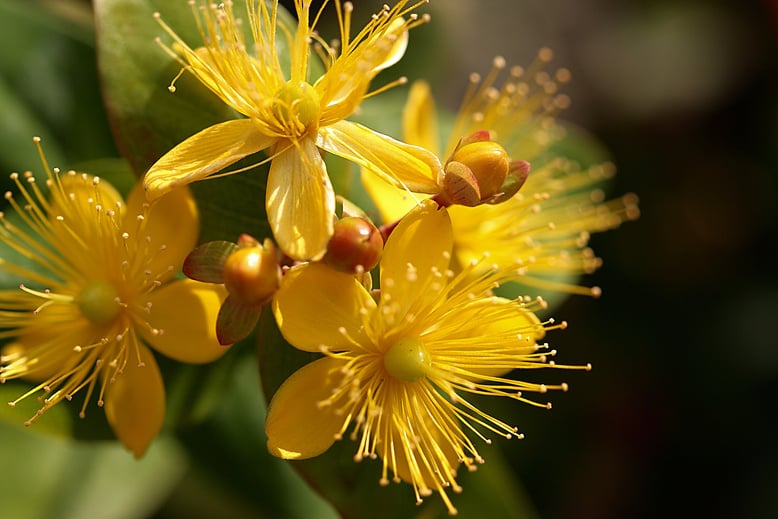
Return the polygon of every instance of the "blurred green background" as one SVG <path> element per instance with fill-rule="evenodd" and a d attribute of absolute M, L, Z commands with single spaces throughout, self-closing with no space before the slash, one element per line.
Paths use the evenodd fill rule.
<path fill-rule="evenodd" d="M 431 0 L 432 23 L 414 31 L 408 57 L 390 73 L 430 79 L 442 105 L 455 109 L 470 71 L 487 72 L 494 54 L 504 55 L 509 64 L 528 64 L 543 45 L 555 49 L 554 65 L 571 69 L 574 81 L 565 89 L 574 102 L 563 118 L 589 130 L 609 152 L 619 171 L 609 193 L 637 192 L 641 199 L 641 219 L 592 239 L 593 249 L 605 260 L 603 268 L 585 282 L 603 287 L 599 301 L 575 296 L 554 311 L 571 326 L 548 337 L 565 363 L 593 363 L 593 372 L 566 374 L 572 391 L 554 396 L 552 412 L 509 403 L 489 403 L 495 412 L 519 424 L 527 439 L 483 448 L 487 466 L 503 455 L 520 484 L 509 491 L 529 498 L 537 517 L 599 519 L 666 517 L 778 517 L 778 447 L 772 399 L 778 397 L 778 343 L 769 325 L 778 308 L 778 231 L 778 2 L 706 0 Z M 209 419 L 156 443 L 145 459 L 136 463 L 115 444 L 72 444 L 0 421 L 0 505 L 3 517 L 53 518 L 316 517 L 331 513 L 287 466 L 265 454 L 257 374 L 252 364 L 244 362 L 222 383 L 225 396 Z M 0 0 L 0 173 L 40 168 L 30 137 L 40 135 L 51 163 L 65 167 L 88 166 L 96 159 L 118 156 L 101 103 L 89 2 L 78 0 Z M 464 493 L 454 498 L 467 518 L 479 503 L 464 504 L 480 473 L 463 476 Z M 372 13 L 380 2 L 357 1 L 356 16 Z"/>

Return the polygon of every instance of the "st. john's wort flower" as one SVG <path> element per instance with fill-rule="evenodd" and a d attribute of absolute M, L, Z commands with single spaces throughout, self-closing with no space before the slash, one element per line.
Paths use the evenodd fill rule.
<path fill-rule="evenodd" d="M 288 270 L 273 301 L 274 314 L 283 336 L 296 348 L 326 355 L 294 372 L 280 387 L 270 403 L 266 425 L 270 452 L 285 459 L 308 458 L 322 453 L 349 431 L 357 443 L 355 459 L 381 458 L 381 484 L 404 480 L 413 486 L 417 501 L 437 491 L 451 513 L 457 513 L 446 491 L 461 491 L 455 477 L 460 463 L 472 470 L 483 461 L 474 438 L 489 442 L 491 436 L 522 437 L 515 426 L 491 415 L 474 404 L 470 395 L 499 396 L 547 407 L 551 404 L 533 402 L 527 394 L 567 388 L 567 384 L 549 385 L 517 381 L 506 376 L 511 370 L 557 367 L 552 359 L 556 352 L 540 341 L 547 330 L 565 326 L 541 321 L 533 313 L 543 302 L 526 299 L 510 300 L 494 296 L 492 290 L 508 273 L 483 258 L 456 274 L 450 270 L 453 235 L 447 210 L 428 200 L 403 219 L 389 237 L 380 266 L 380 295 L 377 300 L 356 277 L 313 262 Z"/>
<path fill-rule="evenodd" d="M 0 215 L 0 241 L 10 252 L 0 259 L 0 273 L 24 283 L 17 289 L 0 289 L 0 339 L 9 340 L 0 357 L 0 383 L 19 378 L 33 382 L 33 387 L 9 405 L 38 394 L 42 405 L 27 425 L 38 419 L 46 410 L 66 399 L 82 398 L 81 413 L 82 417 L 91 401 L 105 407 L 106 416 L 118 439 L 137 457 L 141 457 L 162 427 L 165 410 L 165 391 L 161 374 L 150 347 L 169 357 L 184 362 L 199 363 L 213 361 L 226 351 L 217 341 L 213 329 L 223 292 L 222 288 L 174 278 L 200 229 L 196 207 L 187 189 L 175 191 L 151 206 L 146 202 L 142 186 L 138 184 L 126 202 L 109 183 L 84 173 L 52 171 L 41 153 L 45 174 L 42 186 L 32 172 L 11 175 L 21 196 L 6 192 L 5 197 L 13 212 Z"/>
<path fill-rule="evenodd" d="M 179 185 L 236 172 L 219 173 L 224 168 L 249 155 L 266 149 L 271 161 L 265 200 L 268 218 L 277 246 L 295 260 L 320 259 L 333 230 L 335 196 L 320 149 L 345 158 L 397 186 L 417 192 L 436 193 L 440 162 L 426 150 L 400 142 L 346 119 L 357 109 L 363 99 L 383 90 L 369 91 L 371 80 L 382 70 L 396 63 L 406 51 L 409 30 L 427 20 L 413 12 L 424 0 L 409 6 L 408 0 L 400 0 L 394 7 L 384 6 L 355 36 L 351 36 L 352 3 L 334 0 L 341 32 L 339 45 L 329 45 L 314 31 L 320 12 L 311 20 L 311 0 L 296 0 L 294 4 L 298 22 L 296 28 L 283 27 L 277 1 L 246 0 L 251 41 L 245 41 L 243 21 L 234 14 L 232 2 L 193 4 L 204 47 L 193 49 L 157 16 L 163 27 L 175 42 L 163 48 L 196 78 L 245 118 L 219 123 L 192 136 L 163 156 L 145 175 L 146 195 L 153 200 Z M 326 71 L 317 78 L 308 77 L 320 59 Z M 290 57 L 288 70 L 278 48 L 285 43 Z"/>

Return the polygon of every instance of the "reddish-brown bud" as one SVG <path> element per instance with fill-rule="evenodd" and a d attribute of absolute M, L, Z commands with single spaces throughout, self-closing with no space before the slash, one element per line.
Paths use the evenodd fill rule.
<path fill-rule="evenodd" d="M 323 261 L 336 270 L 355 274 L 369 271 L 377 265 L 383 251 L 383 240 L 380 232 L 373 224 L 364 218 L 358 217 L 345 217 L 334 224 L 334 232 L 328 243 L 326 252 Z"/>
<path fill-rule="evenodd" d="M 264 304 L 271 299 L 279 287 L 281 276 L 275 248 L 271 241 L 267 240 L 260 246 L 257 241 L 252 242 L 245 240 L 243 242 L 239 241 L 239 248 L 226 259 L 223 272 L 223 280 L 225 287 L 231 296 L 239 303 L 246 306 L 254 306 Z"/>

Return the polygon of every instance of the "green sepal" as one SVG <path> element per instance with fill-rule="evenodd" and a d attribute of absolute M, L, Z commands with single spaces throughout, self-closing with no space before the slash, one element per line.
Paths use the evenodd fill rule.
<path fill-rule="evenodd" d="M 258 305 L 250 306 L 239 303 L 233 295 L 229 295 L 222 304 L 217 318 L 216 329 L 217 337 L 220 344 L 229 345 L 240 341 L 246 338 L 254 329 L 262 311 L 262 306 Z"/>
<path fill-rule="evenodd" d="M 198 281 L 210 283 L 223 283 L 223 274 L 225 262 L 230 255 L 238 249 L 238 244 L 223 240 L 216 240 L 204 243 L 194 249 L 186 258 L 183 265 L 182 270 L 185 275 L 190 278 Z"/>

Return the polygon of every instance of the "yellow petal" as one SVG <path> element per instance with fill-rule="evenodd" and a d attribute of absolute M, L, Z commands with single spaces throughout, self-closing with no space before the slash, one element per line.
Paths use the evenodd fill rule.
<path fill-rule="evenodd" d="M 421 200 L 425 199 L 428 195 L 418 195 L 396 187 L 373 174 L 365 173 L 361 175 L 361 182 L 379 211 L 384 225 L 397 221 L 409 211 L 419 204 Z"/>
<path fill-rule="evenodd" d="M 344 362 L 325 356 L 304 366 L 291 375 L 276 392 L 269 405 L 265 427 L 269 453 L 284 459 L 303 459 L 315 456 L 324 452 L 333 444 L 345 417 L 335 413 L 333 407 L 320 407 L 316 405 L 330 397 L 341 381 L 340 369 L 344 366 Z"/>
<path fill-rule="evenodd" d="M 205 363 L 215 360 L 227 351 L 226 347 L 219 345 L 216 335 L 216 322 L 221 303 L 226 296 L 226 292 L 222 286 L 185 279 L 174 281 L 152 292 L 146 299 L 152 304 L 150 314 L 141 316 L 154 328 L 160 329 L 161 333 L 154 334 L 144 328 L 138 328 L 143 337 L 154 349 L 175 360 L 190 363 Z"/>
<path fill-rule="evenodd" d="M 204 179 L 230 165 L 242 158 L 269 147 L 276 139 L 260 133 L 254 123 L 249 119 L 239 119 L 224 122 L 211 126 L 188 138 L 163 156 L 146 173 L 144 180 L 147 198 L 151 200 L 155 200 L 176 187 Z"/>
<path fill-rule="evenodd" d="M 442 169 L 439 159 L 432 153 L 422 148 L 403 143 L 358 124 L 348 121 L 341 121 L 331 125 L 320 128 L 318 144 L 321 148 L 343 157 L 376 174 L 386 181 L 404 189 L 419 193 L 437 193 L 439 189 L 437 181 Z"/>
<path fill-rule="evenodd" d="M 391 305 L 392 309 L 402 315 L 412 303 L 417 303 L 426 298 L 436 298 L 435 286 L 441 288 L 446 281 L 445 273 L 448 268 L 453 244 L 453 234 L 450 220 L 446 209 L 438 207 L 435 202 L 427 200 L 403 218 L 391 234 L 386 244 L 382 258 L 380 279 L 382 295 L 381 302 Z"/>
<path fill-rule="evenodd" d="M 371 69 L 373 76 L 379 72 L 396 64 L 404 55 L 407 49 L 409 37 L 407 28 L 405 30 L 405 22 L 401 17 L 393 21 L 385 32 L 380 37 L 380 41 L 377 37 L 376 40 L 362 45 L 367 50 L 366 55 L 372 52 L 375 56 L 373 59 L 373 65 Z M 384 52 L 375 52 L 376 48 Z"/>
<path fill-rule="evenodd" d="M 408 33 L 403 18 L 395 18 L 382 30 L 374 30 L 371 36 L 363 40 L 357 46 L 349 45 L 350 49 L 341 53 L 324 75 L 319 78 L 314 85 L 323 106 L 321 121 L 323 126 L 345 119 L 357 109 L 366 96 L 373 78 L 381 71 L 397 63 L 404 55 L 408 42 Z"/>
<path fill-rule="evenodd" d="M 545 336 L 546 331 L 536 314 L 518 305 L 512 300 L 499 297 L 483 300 L 480 305 L 489 305 L 492 309 L 501 308 L 508 308 L 502 311 L 508 313 L 503 318 L 485 319 L 478 319 L 480 329 L 475 329 L 471 336 L 495 336 L 506 335 L 511 336 L 527 348 L 531 348 L 533 344 Z M 483 315 L 483 309 L 473 307 L 473 315 Z M 505 341 L 506 347 L 512 348 L 511 341 Z M 516 336 L 520 333 L 521 337 Z M 523 338 L 529 341 L 521 340 Z"/>
<path fill-rule="evenodd" d="M 284 276 L 281 286 L 273 301 L 273 310 L 279 327 L 286 340 L 298 349 L 315 352 L 321 351 L 321 346 L 325 346 L 333 350 L 338 350 L 350 344 L 355 340 L 361 344 L 370 343 L 363 328 L 361 310 L 365 309 L 369 312 L 375 308 L 375 303 L 369 293 L 357 280 L 354 276 L 336 271 L 322 264 L 306 264 L 291 270 Z"/>
<path fill-rule="evenodd" d="M 74 346 L 89 344 L 94 341 L 95 331 L 89 324 L 85 324 L 82 318 L 75 312 L 67 312 L 72 315 L 62 315 L 70 321 L 58 321 L 43 323 L 44 327 L 31 327 L 15 341 L 4 346 L 0 351 L 1 356 L 18 355 L 29 360 L 25 363 L 25 371 L 22 377 L 25 381 L 42 382 L 63 373 L 68 372 L 80 359 L 80 354 L 73 351 Z M 70 310 L 70 305 L 46 309 L 49 315 L 59 308 Z"/>
<path fill-rule="evenodd" d="M 145 214 L 143 234 L 150 237 L 152 241 L 147 245 L 154 253 L 146 255 L 146 269 L 163 282 L 180 270 L 184 260 L 196 244 L 199 232 L 199 215 L 196 204 L 188 188 L 176 189 L 156 201 L 148 210 L 144 211 L 143 205 L 147 203 L 142 183 L 138 182 L 132 191 L 127 202 L 127 216 L 123 224 L 123 230 L 133 234 L 138 228 L 137 215 Z M 146 241 L 136 241 L 145 245 Z"/>
<path fill-rule="evenodd" d="M 312 139 L 305 139 L 294 144 L 277 155 L 272 162 L 267 182 L 266 203 L 268 220 L 277 244 L 284 253 L 296 260 L 317 259 L 323 255 L 328 241 L 333 232 L 333 223 L 335 207 L 334 191 L 327 175 L 326 167 L 320 153 Z"/>
<path fill-rule="evenodd" d="M 109 423 L 120 441 L 138 458 L 142 456 L 161 429 L 165 413 L 165 391 L 162 378 L 156 362 L 149 349 L 137 342 L 137 338 L 132 333 L 127 336 L 128 346 L 131 350 L 130 358 L 122 373 L 112 383 L 108 381 L 105 399 L 105 412 Z M 143 366 L 139 366 L 135 353 L 136 348 Z"/>
<path fill-rule="evenodd" d="M 68 232 L 72 232 L 82 237 L 89 237 L 95 235 L 95 226 L 99 225 L 97 220 L 95 206 L 99 205 L 105 210 L 112 210 L 121 215 L 124 209 L 124 200 L 117 190 L 107 181 L 85 174 L 61 174 L 60 179 L 62 191 L 53 188 L 50 203 L 49 218 L 53 219 L 63 217 L 68 224 L 67 230 L 57 225 L 52 227 L 54 233 L 58 235 L 67 242 L 72 241 L 72 236 Z"/>
<path fill-rule="evenodd" d="M 120 193 L 108 182 L 91 175 L 78 173 L 74 175 L 68 174 L 59 175 L 60 180 L 64 193 L 69 197 L 68 204 L 75 202 L 81 202 L 85 207 L 95 204 L 99 204 L 106 209 L 117 210 L 117 204 L 123 204 L 124 200 Z M 58 204 L 62 203 L 60 192 L 55 190 L 51 202 L 53 207 L 58 207 Z M 93 199 L 92 204 L 87 203 L 87 199 Z M 58 209 L 53 209 L 50 213 L 56 213 Z"/>
<path fill-rule="evenodd" d="M 403 111 L 403 140 L 410 144 L 423 147 L 438 155 L 440 154 L 437 121 L 434 99 L 431 94 L 429 83 L 420 80 L 414 82 L 411 86 L 406 104 Z"/>

